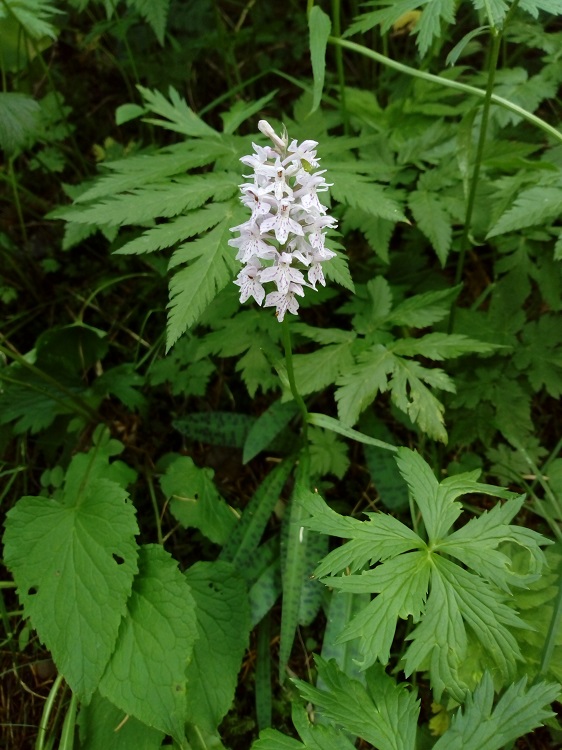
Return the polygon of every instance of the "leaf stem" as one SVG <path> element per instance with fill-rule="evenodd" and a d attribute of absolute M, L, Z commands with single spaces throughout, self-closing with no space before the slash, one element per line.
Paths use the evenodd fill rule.
<path fill-rule="evenodd" d="M 343 55 L 341 46 L 337 46 L 335 51 L 336 63 L 336 67 L 339 85 L 340 97 L 340 103 L 342 115 L 344 131 L 346 135 L 349 133 L 349 118 L 346 105 L 345 80 L 345 76 L 343 64 Z M 340 0 L 332 0 L 332 25 L 335 36 L 341 37 L 341 4 Z"/>
<path fill-rule="evenodd" d="M 470 85 L 449 79 L 410 67 L 368 48 L 353 42 L 331 36 L 327 38 L 329 42 L 358 53 L 377 61 L 384 65 L 407 75 L 418 78 L 482 98 L 486 98 L 486 91 Z M 490 98 L 491 102 L 500 106 L 516 114 L 542 130 L 562 144 L 562 133 L 540 118 L 514 103 L 502 97 L 492 94 Z"/>

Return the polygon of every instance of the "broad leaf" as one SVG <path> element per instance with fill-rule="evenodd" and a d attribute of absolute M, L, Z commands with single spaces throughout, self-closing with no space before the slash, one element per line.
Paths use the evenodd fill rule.
<path fill-rule="evenodd" d="M 186 666 L 189 662 L 197 635 L 195 603 L 188 585 L 170 555 L 159 544 L 141 547 L 139 554 L 139 571 L 135 579 L 131 596 L 127 603 L 127 613 L 121 624 L 116 647 L 98 688 L 101 694 L 128 714 L 157 729 L 173 736 L 178 742 L 182 743 L 186 706 Z"/>

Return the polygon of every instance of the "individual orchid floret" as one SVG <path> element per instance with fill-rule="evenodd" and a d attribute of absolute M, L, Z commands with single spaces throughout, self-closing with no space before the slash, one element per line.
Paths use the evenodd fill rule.
<path fill-rule="evenodd" d="M 240 185 L 242 204 L 252 211 L 249 220 L 231 229 L 237 236 L 229 241 L 229 245 L 237 249 L 236 259 L 245 264 L 234 283 L 240 287 L 240 301 L 245 302 L 251 297 L 266 307 L 275 307 L 277 319 L 281 322 L 287 312 L 297 315 L 299 307 L 298 297 L 303 297 L 305 287 L 315 290 L 318 283 L 326 285 L 322 264 L 337 255 L 325 247 L 326 230 L 337 227 L 337 221 L 328 214 L 328 208 L 319 201 L 318 193 L 327 191 L 331 185 L 325 181 L 325 170 L 318 170 L 319 162 L 316 153 L 317 141 L 306 140 L 299 144 L 296 140 L 289 142 L 286 130 L 280 137 L 266 120 L 259 120 L 258 129 L 272 141 L 273 147 L 253 144 L 254 154 L 242 157 L 241 162 L 253 169 L 253 174 L 245 175 L 248 181 Z M 264 285 L 274 285 L 274 290 L 266 294 Z"/>

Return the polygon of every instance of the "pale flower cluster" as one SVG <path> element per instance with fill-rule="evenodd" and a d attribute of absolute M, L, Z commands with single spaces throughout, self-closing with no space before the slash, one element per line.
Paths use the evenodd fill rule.
<path fill-rule="evenodd" d="M 252 211 L 248 221 L 231 229 L 240 235 L 228 241 L 230 245 L 238 249 L 236 259 L 245 264 L 234 283 L 240 287 L 240 301 L 244 302 L 251 297 L 266 307 L 275 307 L 278 320 L 282 321 L 287 311 L 296 315 L 299 307 L 297 297 L 304 297 L 304 286 L 316 290 L 316 283 L 326 284 L 321 264 L 337 254 L 325 247 L 326 229 L 336 227 L 337 221 L 327 214 L 327 207 L 320 202 L 318 193 L 327 191 L 330 186 L 324 179 L 325 170 L 318 170 L 319 160 L 316 155 L 317 141 L 306 140 L 299 144 L 295 139 L 289 144 L 286 132 L 280 138 L 267 121 L 261 120 L 258 124 L 260 131 L 269 137 L 275 146 L 262 147 L 253 143 L 254 154 L 242 157 L 240 161 L 253 169 L 253 175 L 244 175 L 252 180 L 241 185 L 241 202 Z M 276 290 L 266 293 L 263 284 L 273 284 Z"/>

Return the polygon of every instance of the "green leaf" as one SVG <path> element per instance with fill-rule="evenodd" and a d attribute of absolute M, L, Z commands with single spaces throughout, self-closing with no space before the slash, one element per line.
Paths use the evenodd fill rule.
<path fill-rule="evenodd" d="M 23 33 L 39 41 L 43 37 L 48 37 L 54 40 L 57 38 L 57 30 L 51 22 L 51 15 L 62 13 L 62 11 L 50 4 L 45 0 L 6 0 L 6 4 L 8 9 L 8 18 L 11 14 L 20 25 Z M 0 19 L 4 16 L 4 11 L 1 11 Z"/>
<path fill-rule="evenodd" d="M 396 306 L 388 315 L 388 321 L 399 326 L 411 326 L 415 328 L 422 328 L 432 325 L 446 317 L 449 313 L 451 304 L 461 290 L 460 285 L 442 290 L 432 291 L 410 297 Z"/>
<path fill-rule="evenodd" d="M 165 474 L 160 481 L 164 495 L 171 499 L 170 509 L 175 518 L 186 528 L 195 527 L 216 544 L 225 544 L 237 523 L 236 515 L 219 494 L 213 482 L 214 471 L 207 468 L 201 469 L 196 466 L 191 458 L 186 456 L 178 456 L 168 467 Z"/>
<path fill-rule="evenodd" d="M 294 362 L 295 376 L 299 393 L 303 396 L 316 391 L 321 391 L 336 381 L 340 374 L 348 370 L 353 363 L 352 350 L 352 339 L 342 342 L 326 346 L 310 354 L 294 355 Z"/>
<path fill-rule="evenodd" d="M 387 390 L 388 376 L 394 371 L 395 363 L 395 357 L 383 344 L 375 344 L 367 351 L 361 354 L 356 365 L 349 369 L 337 382 L 338 388 L 335 395 L 338 406 L 338 416 L 345 426 L 350 426 L 356 423 L 361 412 L 372 403 L 378 392 L 383 392 Z"/>
<path fill-rule="evenodd" d="M 510 232 L 537 225 L 543 225 L 549 223 L 559 216 L 562 199 L 562 188 L 542 186 L 538 185 L 527 189 L 521 192 L 513 204 L 499 219 L 487 235 L 486 239 Z"/>
<path fill-rule="evenodd" d="M 259 544 L 265 529 L 278 502 L 284 486 L 293 467 L 294 459 L 287 459 L 280 464 L 266 477 L 245 508 L 240 520 L 229 536 L 221 552 L 220 559 L 232 563 L 242 571 L 253 568 L 253 561 L 252 557 Z"/>
<path fill-rule="evenodd" d="M 306 555 L 308 530 L 304 525 L 304 520 L 309 516 L 306 507 L 310 499 L 314 499 L 314 494 L 308 488 L 311 479 L 306 474 L 308 467 L 304 470 L 301 456 L 301 462 L 295 481 L 295 485 L 288 510 L 285 517 L 286 531 L 281 549 L 283 598 L 282 603 L 279 660 L 279 681 L 283 683 L 299 620 L 299 615 L 306 564 Z"/>
<path fill-rule="evenodd" d="M 137 89 L 141 92 L 146 108 L 165 119 L 146 118 L 146 121 L 184 135 L 195 138 L 217 137 L 218 133 L 198 117 L 172 85 L 168 88 L 169 102 L 160 92 L 137 85 Z M 133 0 L 137 2 L 141 2 L 146 5 L 152 0 Z M 161 4 L 168 0 L 157 0 Z"/>
<path fill-rule="evenodd" d="M 331 29 L 331 21 L 329 17 L 318 5 L 314 5 L 310 11 L 308 19 L 310 52 L 314 82 L 313 89 L 313 101 L 310 113 L 316 111 L 321 101 L 324 83 L 325 69 L 325 57 L 327 42 Z"/>
<path fill-rule="evenodd" d="M 341 672 L 333 661 L 327 663 L 316 655 L 315 662 L 326 689 L 320 690 L 300 680 L 293 680 L 302 696 L 317 706 L 323 716 L 335 722 L 341 727 L 370 743 L 379 750 L 414 750 L 416 743 L 416 730 L 419 711 L 419 702 L 416 695 L 385 674 L 382 668 L 371 670 L 367 675 L 367 687 Z"/>
<path fill-rule="evenodd" d="M 393 451 L 398 449 L 394 446 L 350 428 L 333 418 L 323 414 L 308 412 L 308 422 L 324 429 L 329 430 L 348 438 L 364 444 Z"/>
<path fill-rule="evenodd" d="M 64 493 L 59 501 L 38 497 L 24 497 L 8 512 L 4 540 L 4 557 L 6 565 L 13 573 L 26 617 L 30 618 L 41 639 L 51 652 L 56 665 L 74 692 L 87 702 L 97 686 L 115 646 L 119 627 L 137 568 L 137 549 L 134 538 L 138 532 L 133 507 L 128 501 L 128 494 L 117 484 L 109 479 L 81 473 L 81 484 L 72 491 L 68 474 Z"/>
<path fill-rule="evenodd" d="M 383 505 L 390 510 L 400 510 L 408 506 L 408 493 L 406 484 L 398 469 L 391 452 L 377 448 L 373 446 L 365 445 L 364 450 L 365 462 L 371 476 L 371 480 L 379 495 Z M 362 429 L 377 439 L 384 440 L 387 444 L 392 445 L 393 437 L 391 433 L 383 423 L 367 412 L 361 422 Z"/>
<path fill-rule="evenodd" d="M 190 660 L 197 635 L 195 603 L 185 579 L 178 569 L 176 561 L 159 545 L 146 545 L 139 550 L 139 572 L 135 578 L 131 596 L 127 603 L 127 613 L 121 624 L 116 647 L 99 686 L 100 693 L 112 703 L 149 726 L 171 735 L 181 744 L 183 738 L 186 707 L 186 679 L 185 666 Z"/>
<path fill-rule="evenodd" d="M 335 200 L 361 210 L 372 216 L 383 218 L 395 223 L 399 221 L 408 222 L 399 204 L 388 196 L 388 189 L 382 185 L 369 181 L 368 177 L 351 171 L 345 171 L 345 167 L 341 169 L 331 169 L 331 177 L 334 181 L 331 192 Z"/>
<path fill-rule="evenodd" d="M 216 138 L 209 138 L 180 143 L 163 149 L 156 153 L 145 153 L 112 162 L 103 162 L 103 168 L 112 172 L 97 179 L 93 185 L 75 199 L 77 204 L 105 198 L 110 195 L 138 188 L 138 186 L 158 181 L 173 175 L 179 175 L 188 170 L 207 165 L 228 154 L 228 146 Z"/>
<path fill-rule="evenodd" d="M 494 344 L 475 340 L 461 334 L 448 334 L 435 332 L 416 339 L 408 338 L 401 338 L 392 345 L 392 351 L 396 354 L 403 356 L 413 356 L 420 355 L 430 359 L 439 361 L 456 357 L 471 353 L 491 353 L 497 348 Z"/>
<path fill-rule="evenodd" d="M 127 5 L 134 7 L 137 11 L 148 23 L 154 32 L 160 44 L 164 46 L 164 38 L 169 7 L 169 0 L 127 0 Z"/>
<path fill-rule="evenodd" d="M 227 242 L 230 237 L 230 229 L 235 211 L 231 211 L 221 223 L 201 238 L 181 247 L 172 257 L 171 266 L 189 260 L 190 264 L 174 275 L 170 282 L 170 296 L 167 332 L 167 349 L 168 351 L 181 335 L 194 324 L 219 292 L 230 282 L 236 271 L 236 263 Z"/>
<path fill-rule="evenodd" d="M 440 198 L 439 194 L 425 190 L 416 190 L 409 194 L 408 202 L 419 228 L 430 241 L 437 254 L 442 266 L 444 266 L 451 248 L 452 234 L 451 219 Z"/>
<path fill-rule="evenodd" d="M 223 122 L 223 132 L 226 134 L 233 134 L 241 124 L 257 113 L 263 111 L 268 103 L 278 95 L 278 89 L 274 89 L 257 101 L 245 102 L 239 99 L 227 112 L 221 113 L 221 118 Z"/>
<path fill-rule="evenodd" d="M 294 702 L 292 708 L 292 714 L 293 722 L 302 740 L 302 743 L 286 736 L 276 730 L 268 729 L 260 733 L 260 738 L 252 746 L 252 750 L 353 750 L 354 746 L 345 734 L 330 725 L 317 723 L 311 723 L 308 713 L 303 707 Z"/>
<path fill-rule="evenodd" d="M 39 130 L 41 109 L 39 103 L 29 95 L 13 92 L 0 92 L 0 147 L 9 157 L 33 141 Z"/>
<path fill-rule="evenodd" d="M 173 425 L 181 434 L 192 440 L 200 441 L 214 445 L 238 448 L 242 448 L 252 427 L 256 420 L 250 415 L 234 412 L 212 411 L 214 412 L 193 413 L 187 415 L 180 419 L 174 420 Z"/>
<path fill-rule="evenodd" d="M 123 710 L 119 709 L 96 692 L 89 703 L 81 705 L 77 722 L 79 726 L 81 750 L 129 750 L 133 747 L 137 750 L 160 750 L 165 735 L 158 730 L 148 726 L 132 716 L 128 716 Z"/>
<path fill-rule="evenodd" d="M 154 182 L 109 197 L 87 206 L 76 205 L 65 209 L 59 209 L 51 216 L 83 224 L 114 226 L 146 224 L 153 219 L 163 217 L 173 217 L 186 211 L 199 208 L 210 198 L 220 201 L 233 197 L 237 190 L 237 175 L 227 172 L 196 175 L 176 176 L 163 182 Z M 185 239 L 208 227 L 208 222 L 213 220 L 213 214 L 198 212 L 187 217 L 179 224 L 187 231 L 179 239 Z M 225 206 L 223 204 L 221 218 L 223 218 Z M 131 254 L 131 250 L 127 249 L 126 253 Z M 123 247 L 118 251 L 123 253 Z M 196 228 L 203 225 L 203 229 Z"/>
<path fill-rule="evenodd" d="M 185 575 L 197 605 L 197 627 L 198 635 L 192 659 L 187 669 L 188 696 L 187 721 L 207 732 L 214 732 L 231 705 L 237 682 L 237 677 L 245 650 L 248 646 L 250 622 L 245 584 L 232 565 L 224 562 L 198 562 L 186 571 Z"/>
<path fill-rule="evenodd" d="M 327 474 L 332 474 L 338 478 L 342 479 L 350 465 L 350 461 L 348 457 L 348 445 L 338 438 L 336 433 L 330 430 L 324 430 L 312 428 L 308 431 L 310 457 L 311 463 L 311 474 L 314 476 L 324 476 Z"/>
<path fill-rule="evenodd" d="M 247 463 L 251 460 L 263 450 L 268 447 L 271 443 L 288 424 L 299 411 L 298 407 L 293 401 L 285 403 L 280 401 L 276 401 L 255 421 L 249 431 L 244 443 L 243 456 L 243 464 Z"/>
<path fill-rule="evenodd" d="M 434 750 L 499 750 L 539 726 L 554 714 L 546 707 L 559 697 L 559 684 L 540 682 L 526 689 L 526 677 L 515 684 L 510 685 L 494 708 L 494 684 L 489 672 L 486 672 L 481 682 L 472 695 L 469 695 L 464 707 L 459 709 L 453 719 L 450 727 L 434 746 Z"/>

